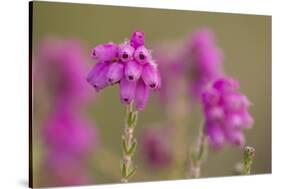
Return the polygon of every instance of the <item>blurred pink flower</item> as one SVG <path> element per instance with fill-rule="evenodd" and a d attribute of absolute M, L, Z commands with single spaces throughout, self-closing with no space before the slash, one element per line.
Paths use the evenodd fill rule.
<path fill-rule="evenodd" d="M 90 125 L 90 123 L 76 112 L 70 108 L 66 106 L 62 106 L 57 108 L 55 111 L 50 114 L 42 128 L 42 135 L 43 139 L 48 151 L 55 152 L 53 151 L 63 154 L 70 156 L 70 157 L 75 156 L 80 157 L 94 151 L 97 146 L 98 140 L 98 136 L 97 129 L 92 121 Z"/>
<path fill-rule="evenodd" d="M 64 155 L 66 154 L 62 154 L 55 152 L 57 153 L 49 153 L 46 158 L 45 161 L 44 168 L 46 175 L 47 173 L 47 178 L 46 178 L 52 186 L 57 186 L 76 185 L 80 185 L 93 184 L 93 180 L 90 176 L 90 175 L 87 171 L 85 166 L 78 160 L 70 156 Z M 50 184 L 47 185 L 50 186 Z"/>
<path fill-rule="evenodd" d="M 143 132 L 140 138 L 140 139 L 142 154 L 144 158 L 146 163 L 150 166 L 154 168 L 164 168 L 168 166 L 172 163 L 172 153 L 171 132 L 170 127 L 165 126 L 148 126 Z"/>
<path fill-rule="evenodd" d="M 160 90 L 160 98 L 165 103 L 170 102 L 170 103 L 179 98 L 178 94 L 182 95 L 182 89 L 186 90 L 193 98 L 200 99 L 202 90 L 212 81 L 223 74 L 222 65 L 223 58 L 222 53 L 218 47 L 216 46 L 214 33 L 206 29 L 201 29 L 192 34 L 189 40 L 186 40 L 183 44 L 178 42 L 158 45 L 156 48 L 156 59 L 158 63 L 162 78 L 162 86 Z"/>
<path fill-rule="evenodd" d="M 47 38 L 39 44 L 38 51 L 36 55 L 35 72 L 35 84 L 37 79 L 41 81 L 40 85 L 44 85 L 47 89 L 50 99 L 56 104 L 70 104 L 75 105 L 83 102 L 87 100 L 89 96 L 89 90 L 85 81 L 85 75 L 87 72 L 88 66 L 86 57 L 83 52 L 82 46 L 78 41 L 70 40 L 60 40 L 51 38 Z"/>
<path fill-rule="evenodd" d="M 200 99 L 202 91 L 206 87 L 209 82 L 211 82 L 223 74 L 222 66 L 223 60 L 223 54 L 217 46 L 215 42 L 215 37 L 213 33 L 207 29 L 202 29 L 193 33 L 187 45 L 186 60 L 186 65 L 187 75 L 189 79 L 189 86 L 191 93 L 195 98 Z"/>
<path fill-rule="evenodd" d="M 203 91 L 202 100 L 202 104 L 204 112 L 205 120 L 205 132 L 208 137 L 210 145 L 217 149 L 221 149 L 226 142 L 239 146 L 244 146 L 245 142 L 243 130 L 252 127 L 254 121 L 248 110 L 250 103 L 246 96 L 238 92 L 239 85 L 238 81 L 228 77 L 223 77 L 214 81 L 211 86 L 210 86 Z"/>

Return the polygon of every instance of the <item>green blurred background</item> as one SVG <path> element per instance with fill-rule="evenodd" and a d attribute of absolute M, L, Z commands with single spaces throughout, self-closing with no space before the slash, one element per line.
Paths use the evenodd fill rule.
<path fill-rule="evenodd" d="M 130 36 L 133 31 L 140 30 L 145 31 L 146 46 L 150 47 L 159 42 L 170 40 L 180 40 L 198 28 L 207 27 L 213 31 L 216 35 L 218 46 L 222 48 L 225 57 L 224 68 L 226 73 L 238 79 L 241 85 L 241 91 L 247 95 L 253 104 L 250 110 L 255 120 L 254 129 L 245 131 L 247 143 L 257 149 L 252 170 L 254 174 L 271 173 L 271 167 L 271 17 L 265 16 L 235 14 L 156 9 L 123 7 L 64 3 L 37 2 L 33 4 L 33 47 L 35 51 L 41 39 L 50 35 L 65 39 L 70 38 L 78 39 L 84 44 L 86 53 L 90 54 L 90 49 L 98 44 L 110 41 L 119 43 Z M 100 142 L 106 151 L 100 149 L 92 159 L 90 168 L 93 173 L 95 183 L 106 183 L 119 182 L 119 162 L 121 158 L 121 135 L 123 131 L 123 118 L 126 111 L 119 101 L 118 87 L 111 87 L 98 94 L 96 101 L 90 105 L 88 114 L 96 123 L 100 131 Z M 202 168 L 202 177 L 208 177 L 233 175 L 233 167 L 236 162 L 241 160 L 242 154 L 241 150 L 234 147 L 227 147 L 219 152 L 210 152 L 207 161 Z M 151 97 L 147 107 L 141 114 L 136 132 L 137 137 L 146 124 L 160 122 L 165 119 L 165 114 L 155 96 Z M 34 160 L 33 164 L 34 182 L 40 186 L 40 165 L 43 149 L 38 132 L 41 125 L 35 115 L 33 127 L 33 154 Z M 139 157 L 139 150 L 136 156 L 136 163 L 141 174 L 136 174 L 132 181 L 162 180 L 166 178 L 161 171 L 151 171 L 145 167 Z M 198 107 L 191 117 L 186 137 L 187 141 L 193 142 L 197 133 L 201 117 L 200 111 Z"/>

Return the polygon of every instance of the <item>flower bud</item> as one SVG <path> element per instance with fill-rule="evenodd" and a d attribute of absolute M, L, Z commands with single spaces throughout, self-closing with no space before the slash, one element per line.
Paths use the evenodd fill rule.
<path fill-rule="evenodd" d="M 208 107 L 209 106 L 213 106 L 218 104 L 220 99 L 220 95 L 217 90 L 215 90 L 211 88 L 207 90 L 205 90 L 202 94 L 202 99 L 203 105 Z"/>
<path fill-rule="evenodd" d="M 109 64 L 107 63 L 97 63 L 93 69 L 90 72 L 87 77 L 87 81 L 94 87 L 97 92 L 104 88 L 108 85 L 107 80 L 106 74 L 107 74 L 109 68 Z"/>
<path fill-rule="evenodd" d="M 135 96 L 136 88 L 136 82 L 132 82 L 127 80 L 124 78 L 123 77 L 120 81 L 120 97 L 121 101 L 123 104 L 127 104 L 131 103 Z"/>
<path fill-rule="evenodd" d="M 126 43 L 125 44 L 121 44 L 119 50 L 119 58 L 120 58 L 122 62 L 127 62 L 133 59 L 134 52 L 135 50 L 130 44 Z"/>
<path fill-rule="evenodd" d="M 235 112 L 247 109 L 249 107 L 250 103 L 246 96 L 244 95 L 238 94 L 240 93 L 234 93 L 234 92 L 232 93 L 227 95 L 223 97 L 223 103 L 225 107 L 226 111 L 231 112 L 235 111 Z"/>
<path fill-rule="evenodd" d="M 114 61 L 118 56 L 118 45 L 115 44 L 110 42 L 111 43 L 102 44 L 98 45 L 93 49 L 92 50 L 92 57 L 100 62 L 104 62 L 108 63 Z"/>
<path fill-rule="evenodd" d="M 127 63 L 125 67 L 125 76 L 128 81 L 136 81 L 140 78 L 142 71 L 142 65 L 141 65 L 138 63 L 134 61 L 131 61 Z"/>
<path fill-rule="evenodd" d="M 142 46 L 144 45 L 144 33 L 139 31 L 137 31 L 133 33 L 130 40 L 131 45 L 135 48 L 139 48 L 137 47 Z"/>
<path fill-rule="evenodd" d="M 210 107 L 205 110 L 206 119 L 210 121 L 221 122 L 222 122 L 225 116 L 224 113 L 223 109 L 219 106 L 212 106 L 214 107 Z"/>
<path fill-rule="evenodd" d="M 229 78 L 220 78 L 222 79 L 218 79 L 213 83 L 213 87 L 222 93 L 226 93 L 235 91 L 236 90 L 239 88 L 239 83 L 235 79 Z"/>
<path fill-rule="evenodd" d="M 150 62 L 152 58 L 151 57 L 151 53 L 143 46 L 141 46 L 137 48 L 134 54 L 134 57 L 137 62 L 141 64 L 144 64 Z"/>
<path fill-rule="evenodd" d="M 151 89 L 155 89 L 160 88 L 161 84 L 161 81 L 159 72 L 157 68 L 154 64 L 145 64 L 143 68 L 142 74 L 142 78 L 145 84 L 151 88 Z"/>
<path fill-rule="evenodd" d="M 245 145 L 245 139 L 243 133 L 240 129 L 229 129 L 231 130 L 227 130 L 225 131 L 227 139 L 230 143 L 241 147 Z"/>
<path fill-rule="evenodd" d="M 120 81 L 120 79 L 123 77 L 124 73 L 123 75 L 124 65 L 122 63 L 116 62 L 117 63 L 112 63 L 109 67 L 106 77 L 107 77 L 107 82 L 112 85 Z"/>
<path fill-rule="evenodd" d="M 136 107 L 137 110 L 143 110 L 145 107 L 148 101 L 149 95 L 149 87 L 145 85 L 144 81 L 141 79 L 140 79 L 137 84 L 136 91 L 135 99 Z"/>
<path fill-rule="evenodd" d="M 207 135 L 208 137 L 209 142 L 215 149 L 219 149 L 222 148 L 225 140 L 224 134 L 222 130 L 219 126 L 219 125 L 212 124 L 208 123 L 206 123 L 206 127 L 205 125 Z"/>

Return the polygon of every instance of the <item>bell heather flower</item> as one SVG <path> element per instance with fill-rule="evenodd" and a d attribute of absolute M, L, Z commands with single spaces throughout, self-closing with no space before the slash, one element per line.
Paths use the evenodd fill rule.
<path fill-rule="evenodd" d="M 121 77 L 122 78 L 124 74 L 124 67 L 123 63 L 117 62 L 113 63 L 109 66 L 109 68 L 107 74 L 106 73 L 107 82 L 112 85 L 120 81 Z"/>
<path fill-rule="evenodd" d="M 120 58 L 122 62 L 127 62 L 131 60 L 133 60 L 134 51 L 135 51 L 134 47 L 129 44 L 130 43 L 125 42 L 125 43 L 120 45 L 119 48 L 119 58 Z"/>
<path fill-rule="evenodd" d="M 253 119 L 248 110 L 250 103 L 246 96 L 238 92 L 239 85 L 238 81 L 228 77 L 224 77 L 216 80 L 207 88 L 203 91 L 202 96 L 202 102 L 204 111 L 205 119 L 205 132 L 208 137 L 210 144 L 215 148 L 219 148 L 223 147 L 224 143 L 227 142 L 235 145 L 242 146 L 244 145 L 245 141 L 243 133 L 243 129 L 251 128 L 253 124 Z"/>
<path fill-rule="evenodd" d="M 132 34 L 130 42 L 131 46 L 133 46 L 135 49 L 139 47 L 139 46 L 143 46 L 144 44 L 144 33 L 140 31 L 137 31 Z"/>
<path fill-rule="evenodd" d="M 92 57 L 95 59 L 99 60 L 101 62 L 109 63 L 117 59 L 118 55 L 118 49 L 119 51 L 118 45 L 115 44 L 111 42 L 108 43 L 99 45 L 92 49 Z"/>
<path fill-rule="evenodd" d="M 127 80 L 131 81 L 135 81 L 139 80 L 140 77 L 142 73 L 142 68 L 144 67 L 140 64 L 134 61 L 131 61 L 127 63 L 125 69 L 125 76 Z"/>
<path fill-rule="evenodd" d="M 144 36 L 143 32 L 136 31 L 131 35 L 130 43 L 125 41 L 125 42 L 119 45 L 112 43 L 101 44 L 92 49 L 92 56 L 98 62 L 89 73 L 86 79 L 95 89 L 97 92 L 109 85 L 120 84 L 120 99 L 123 104 L 128 104 L 136 100 L 136 106 L 138 110 L 143 110 L 148 100 L 149 93 L 148 89 L 159 89 L 161 86 L 161 78 L 156 64 L 152 59 L 151 52 L 144 45 Z"/>
<path fill-rule="evenodd" d="M 152 89 L 156 89 L 161 87 L 161 82 L 160 75 L 157 68 L 157 65 L 153 64 L 147 64 L 143 66 L 142 78 L 144 81 L 144 83 Z"/>
<path fill-rule="evenodd" d="M 187 69 L 189 73 L 188 75 L 190 80 L 190 89 L 193 96 L 200 99 L 201 93 L 209 82 L 214 80 L 222 75 L 222 61 L 223 57 L 221 52 L 219 48 L 215 45 L 215 39 L 214 34 L 207 30 L 201 30 L 196 32 L 192 35 L 191 39 L 188 44 L 186 53 L 188 57 L 187 64 Z"/>
<path fill-rule="evenodd" d="M 141 64 L 145 64 L 150 62 L 152 57 L 151 58 L 151 54 L 150 51 L 143 46 L 138 47 L 135 51 L 134 56 L 135 60 Z"/>
<path fill-rule="evenodd" d="M 149 88 L 144 82 L 142 79 L 140 79 L 137 84 L 136 89 L 136 94 L 135 98 L 136 108 L 138 110 L 143 110 L 147 103 L 149 95 Z"/>
<path fill-rule="evenodd" d="M 87 77 L 87 81 L 95 88 L 96 92 L 97 92 L 104 88 L 108 86 L 109 84 L 108 80 L 107 75 L 110 65 L 109 63 L 99 63 L 103 65 L 95 67 L 90 71 L 90 72 Z"/>
<path fill-rule="evenodd" d="M 125 104 L 130 104 L 133 100 L 135 97 L 136 89 L 136 85 L 137 83 L 133 81 L 133 82 L 126 80 L 128 79 L 123 78 L 120 82 L 120 98 L 122 103 Z"/>
<path fill-rule="evenodd" d="M 144 132 L 142 133 L 141 138 L 141 147 L 143 154 L 145 162 L 150 166 L 154 168 L 164 168 L 172 164 L 173 154 L 171 141 L 170 141 L 172 136 L 170 130 L 172 128 L 170 128 L 166 126 L 151 126 L 147 128 L 146 128 Z"/>

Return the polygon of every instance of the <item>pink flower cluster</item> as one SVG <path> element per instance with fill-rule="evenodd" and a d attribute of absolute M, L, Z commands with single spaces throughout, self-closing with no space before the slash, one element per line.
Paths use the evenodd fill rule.
<path fill-rule="evenodd" d="M 202 91 L 210 81 L 212 81 L 219 77 L 223 74 L 222 66 L 223 60 L 223 56 L 221 50 L 217 46 L 215 41 L 215 37 L 213 33 L 205 29 L 202 29 L 192 34 L 191 38 L 187 45 L 187 52 L 185 52 L 186 56 L 186 69 L 188 72 L 187 74 L 189 78 L 189 82 L 191 94 L 195 97 L 200 98 Z"/>
<path fill-rule="evenodd" d="M 178 98 L 177 93 L 181 93 L 182 90 L 188 91 L 188 95 L 191 95 L 195 99 L 200 100 L 202 92 L 208 83 L 223 75 L 223 54 L 216 44 L 215 35 L 207 29 L 201 29 L 193 33 L 192 33 L 188 40 L 185 40 L 183 44 L 180 42 L 168 43 L 165 47 L 165 43 L 160 45 L 156 48 L 156 59 L 160 66 L 159 67 L 162 78 L 162 86 L 160 90 L 160 96 L 164 103 L 171 103 Z M 173 88 L 173 90 L 169 89 Z"/>
<path fill-rule="evenodd" d="M 86 119 L 82 119 L 84 117 L 73 111 L 71 107 L 61 106 L 62 107 L 57 107 L 56 111 L 51 113 L 46 121 L 42 130 L 42 135 L 46 146 L 50 152 L 55 153 L 62 155 L 67 156 L 78 158 L 82 157 L 92 152 L 96 149 L 98 141 L 98 134 L 96 127 Z"/>
<path fill-rule="evenodd" d="M 120 86 L 120 99 L 123 104 L 129 104 L 134 100 L 137 110 L 143 110 L 148 100 L 150 90 L 157 89 L 161 87 L 161 81 L 157 66 L 152 59 L 151 53 L 144 45 L 144 36 L 143 32 L 135 31 L 131 37 L 130 41 L 126 41 L 120 45 L 110 42 L 105 44 L 101 44 L 92 49 L 92 56 L 97 62 L 97 63 L 88 74 L 87 81 L 94 87 L 97 92 L 110 85 L 119 84 Z"/>
<path fill-rule="evenodd" d="M 80 114 L 79 109 L 82 108 L 89 99 L 89 90 L 85 81 L 84 77 L 86 73 L 87 63 L 82 47 L 78 41 L 60 40 L 48 38 L 39 44 L 39 48 L 35 57 L 36 61 L 35 67 L 36 71 L 34 83 L 36 87 L 41 87 L 40 89 L 47 89 L 44 94 L 48 99 L 48 103 L 51 107 L 42 124 L 41 133 L 46 152 L 43 164 L 44 173 L 48 174 L 47 178 L 48 184 L 57 186 L 60 185 L 83 184 L 89 183 L 92 181 L 85 165 L 84 159 L 97 148 L 98 138 L 98 131 L 94 123 L 91 123 Z"/>
<path fill-rule="evenodd" d="M 209 142 L 213 147 L 217 149 L 221 148 L 226 141 L 232 144 L 240 146 L 244 145 L 245 141 L 243 133 L 243 129 L 251 128 L 253 124 L 253 119 L 248 111 L 248 108 L 250 104 L 246 96 L 238 92 L 239 85 L 238 81 L 227 77 L 223 77 L 216 80 L 207 88 L 205 90 L 202 95 L 202 102 L 204 111 L 205 119 L 205 132 L 208 137 Z"/>
<path fill-rule="evenodd" d="M 87 72 L 88 62 L 83 51 L 83 49 L 79 41 L 73 40 L 61 40 L 54 38 L 48 38 L 39 43 L 39 50 L 36 57 L 36 63 L 34 66 L 36 70 L 35 74 L 36 86 L 40 79 L 40 85 L 44 85 L 47 90 L 46 93 L 49 99 L 53 102 L 55 106 L 60 105 L 66 104 L 70 104 L 79 106 L 90 99 L 90 92 L 87 85 L 84 81 L 84 76 Z"/>

